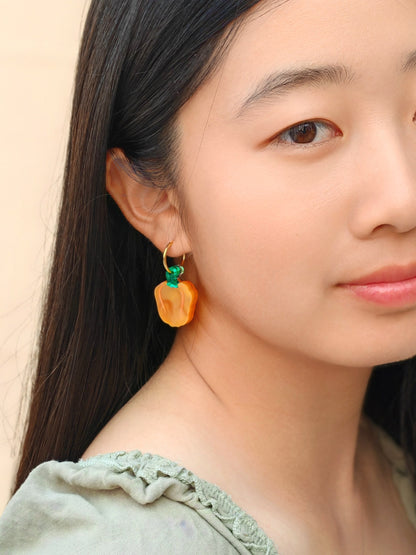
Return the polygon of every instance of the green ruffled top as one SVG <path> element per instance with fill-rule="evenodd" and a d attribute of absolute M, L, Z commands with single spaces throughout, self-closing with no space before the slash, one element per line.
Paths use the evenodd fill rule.
<path fill-rule="evenodd" d="M 0 553 L 25 554 L 109 554 L 208 555 L 255 554 L 276 555 L 278 551 L 271 540 L 259 527 L 253 518 L 236 505 L 228 495 L 216 486 L 201 479 L 183 467 L 160 456 L 133 451 L 99 455 L 76 463 L 50 461 L 37 466 L 9 503 L 0 521 Z M 416 495 L 413 489 L 401 449 L 381 429 L 376 429 L 383 449 L 392 466 L 393 478 L 409 518 L 416 529 Z"/>
<path fill-rule="evenodd" d="M 275 555 L 277 552 L 272 542 L 258 526 L 255 520 L 235 504 L 229 495 L 213 484 L 199 478 L 189 471 L 174 462 L 160 456 L 133 451 L 134 452 L 120 452 L 97 456 L 78 463 L 80 467 L 107 467 L 112 473 L 129 473 L 141 482 L 146 500 L 141 497 L 140 502 L 152 503 L 162 494 L 178 502 L 183 503 L 196 510 L 205 518 L 227 537 L 230 535 L 224 530 L 223 526 L 233 535 L 233 543 L 237 541 L 242 553 L 251 553 L 255 555 Z M 170 491 L 171 484 L 181 486 Z M 163 484 L 162 488 L 154 486 Z M 203 507 L 204 511 L 199 510 Z"/>

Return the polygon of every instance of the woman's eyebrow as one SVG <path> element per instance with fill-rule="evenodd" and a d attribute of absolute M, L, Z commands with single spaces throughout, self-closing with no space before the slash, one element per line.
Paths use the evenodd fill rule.
<path fill-rule="evenodd" d="M 355 73 L 349 68 L 342 64 L 336 64 L 313 67 L 303 67 L 276 72 L 269 75 L 260 82 L 254 90 L 243 102 L 236 112 L 236 117 L 239 118 L 251 107 L 272 98 L 281 97 L 293 90 L 305 86 L 321 86 L 331 84 L 341 85 L 351 83 L 356 77 Z M 416 69 L 416 49 L 408 54 L 401 68 L 402 73 Z"/>
<path fill-rule="evenodd" d="M 402 67 L 402 72 L 407 72 L 416 69 L 416 50 L 414 50 L 406 57 Z"/>
<path fill-rule="evenodd" d="M 320 86 L 330 84 L 346 84 L 350 82 L 354 79 L 354 74 L 352 70 L 343 65 L 326 65 L 317 67 L 303 67 L 276 72 L 269 75 L 263 79 L 243 102 L 237 113 L 237 117 L 241 117 L 245 111 L 253 106 L 272 98 L 285 96 L 289 91 L 305 86 Z"/>

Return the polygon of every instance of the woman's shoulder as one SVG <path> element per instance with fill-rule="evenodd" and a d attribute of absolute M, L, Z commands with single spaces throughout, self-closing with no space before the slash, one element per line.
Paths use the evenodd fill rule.
<path fill-rule="evenodd" d="M 0 551 L 14 553 L 87 553 L 150 553 L 167 554 L 184 553 L 213 554 L 240 553 L 271 554 L 276 552 L 271 541 L 258 527 L 254 520 L 235 505 L 229 496 L 214 485 L 200 479 L 181 466 L 164 458 L 135 451 L 99 455 L 76 463 L 51 461 L 42 464 L 33 470 L 26 481 L 10 501 L 0 521 Z"/>
<path fill-rule="evenodd" d="M 75 463 L 51 461 L 42 464 L 33 470 L 26 481 L 11 500 L 0 520 L 0 552 L 36 554 L 97 553 L 101 555 L 120 552 L 153 554 L 197 553 L 203 555 L 234 553 L 277 554 L 272 542 L 257 525 L 255 521 L 235 504 L 230 497 L 216 486 L 201 479 L 180 465 L 160 456 L 131 451 L 98 455 Z M 381 429 L 374 426 L 383 452 L 391 464 L 394 480 L 410 521 L 416 526 L 416 496 L 402 449 Z"/>

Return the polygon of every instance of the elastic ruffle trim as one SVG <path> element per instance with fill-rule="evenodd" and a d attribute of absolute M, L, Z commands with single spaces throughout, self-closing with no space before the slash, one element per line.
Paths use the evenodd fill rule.
<path fill-rule="evenodd" d="M 279 555 L 273 543 L 250 515 L 246 513 L 233 502 L 230 496 L 216 486 L 197 477 L 191 472 L 174 462 L 157 455 L 143 454 L 139 451 L 127 452 L 122 451 L 103 455 L 98 455 L 91 458 L 79 461 L 78 465 L 82 467 L 103 466 L 119 473 L 129 472 L 149 485 L 153 484 L 161 478 L 169 477 L 177 480 L 182 484 L 188 487 L 190 492 L 194 492 L 202 507 L 209 508 L 212 512 L 232 533 L 237 540 L 253 555 Z"/>

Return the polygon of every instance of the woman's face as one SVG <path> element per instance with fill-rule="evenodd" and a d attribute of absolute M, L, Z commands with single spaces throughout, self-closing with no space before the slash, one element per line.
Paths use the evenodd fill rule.
<path fill-rule="evenodd" d="M 210 314 L 221 325 L 233 325 L 276 347 L 331 363 L 346 365 L 373 365 L 406 358 L 416 353 L 416 299 L 389 297 L 383 287 L 377 289 L 381 296 L 368 300 L 341 286 L 388 266 L 405 266 L 416 262 L 416 0 L 289 0 L 279 7 L 276 3 L 261 3 L 244 24 L 216 75 L 201 87 L 180 113 L 181 151 L 181 191 L 185 208 L 185 216 L 198 276 L 202 314 Z"/>

